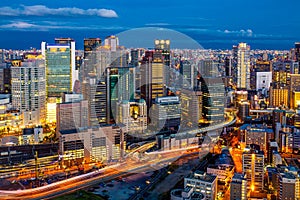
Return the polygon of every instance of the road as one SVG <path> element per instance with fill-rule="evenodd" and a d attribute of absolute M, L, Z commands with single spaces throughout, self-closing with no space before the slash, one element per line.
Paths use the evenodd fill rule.
<path fill-rule="evenodd" d="M 177 153 L 166 153 L 158 159 L 158 158 L 154 159 L 153 157 L 150 161 L 137 162 L 136 160 L 135 162 L 131 160 L 123 163 L 104 168 L 100 170 L 89 173 L 71 178 L 51 184 L 37 188 L 30 189 L 17 191 L 0 191 L 0 199 L 46 199 L 55 197 L 63 194 L 72 192 L 77 190 L 91 186 L 104 181 L 110 180 L 128 173 L 137 173 L 143 171 L 153 170 L 152 165 L 158 162 L 164 162 L 168 163 L 173 161 L 178 158 L 179 154 Z"/>

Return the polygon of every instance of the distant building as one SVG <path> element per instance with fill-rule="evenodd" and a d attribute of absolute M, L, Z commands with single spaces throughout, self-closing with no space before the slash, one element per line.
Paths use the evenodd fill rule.
<path fill-rule="evenodd" d="M 233 73 L 234 81 L 238 89 L 244 89 L 249 90 L 250 88 L 250 46 L 245 43 L 239 43 L 239 45 L 233 47 L 233 52 L 235 61 L 234 74 Z"/>
<path fill-rule="evenodd" d="M 245 174 L 243 174 L 235 173 L 231 181 L 230 186 L 230 200 L 247 200 L 247 180 Z"/>
<path fill-rule="evenodd" d="M 184 186 L 185 188 L 189 187 L 194 188 L 194 191 L 199 192 L 201 192 L 204 196 L 204 198 L 208 200 L 212 200 L 216 199 L 217 191 L 217 176 L 208 174 L 200 171 L 197 171 L 195 172 L 184 179 Z"/>
<path fill-rule="evenodd" d="M 279 176 L 279 186 L 277 195 L 278 199 L 282 199 L 293 200 L 299 199 L 300 197 L 296 195 L 299 195 L 299 189 L 300 191 L 299 184 L 299 178 L 295 175 L 291 173 L 281 173 Z"/>
<path fill-rule="evenodd" d="M 77 129 L 81 127 L 88 127 L 88 101 L 84 100 L 85 101 L 69 102 L 65 103 L 57 104 L 57 121 L 56 119 L 57 125 L 57 132 L 65 130 L 68 130 Z"/>
<path fill-rule="evenodd" d="M 22 144 L 28 145 L 29 144 L 38 144 L 43 141 L 44 137 L 43 132 L 43 128 L 40 126 L 32 128 L 24 128 L 23 130 L 22 139 Z"/>
<path fill-rule="evenodd" d="M 225 164 L 221 164 L 219 165 L 208 165 L 207 170 L 207 172 L 208 174 L 217 175 L 218 179 L 218 181 L 225 183 L 229 183 L 231 180 L 234 174 L 235 167 L 232 165 Z"/>
<path fill-rule="evenodd" d="M 125 127 L 123 127 L 124 132 L 131 134 L 135 137 L 143 137 L 143 134 L 147 128 L 147 107 L 146 102 L 142 99 L 137 101 L 132 101 L 124 100 L 117 104 L 117 116 L 116 114 L 117 119 L 116 120 L 117 124 L 121 124 L 120 123 L 125 125 Z"/>
<path fill-rule="evenodd" d="M 182 89 L 180 94 L 181 112 L 181 124 L 180 122 L 181 129 L 187 129 L 198 128 L 200 119 L 202 118 L 202 92 L 200 91 L 194 91 L 190 89 Z"/>
<path fill-rule="evenodd" d="M 292 126 L 285 126 L 287 127 L 283 127 L 281 131 L 279 131 L 279 147 L 281 152 L 290 153 L 298 153 L 300 146 L 300 129 L 296 128 Z"/>
<path fill-rule="evenodd" d="M 238 117 L 243 121 L 247 120 L 245 119 L 250 116 L 250 103 L 246 101 L 242 101 L 244 102 L 239 102 L 238 111 Z"/>
<path fill-rule="evenodd" d="M 10 95 L 6 94 L 5 94 L 0 95 L 0 132 L 3 133 L 7 132 L 8 133 L 11 131 L 18 131 L 20 127 L 24 126 L 23 125 L 23 115 L 20 110 L 13 109 L 10 101 Z"/>
<path fill-rule="evenodd" d="M 70 165 L 83 162 L 87 163 L 94 162 L 101 162 L 105 163 L 113 161 L 119 161 L 124 155 L 126 144 L 124 140 L 124 134 L 121 128 L 117 126 L 104 126 L 106 127 L 84 128 L 83 129 L 60 131 L 59 134 L 59 153 L 63 156 L 63 160 L 65 164 Z"/>
<path fill-rule="evenodd" d="M 271 162 L 272 166 L 277 167 L 275 166 L 279 165 L 283 164 L 282 160 L 283 161 L 281 156 L 278 152 L 274 152 L 272 156 L 272 164 Z"/>
<path fill-rule="evenodd" d="M 273 88 L 273 86 L 271 86 L 270 89 L 270 106 L 273 107 L 288 107 L 290 105 L 289 100 L 289 89 L 287 87 L 281 88 Z"/>
<path fill-rule="evenodd" d="M 269 90 L 269 88 L 272 82 L 272 72 L 256 72 L 256 90 L 259 90 L 265 88 L 268 90 Z"/>
<path fill-rule="evenodd" d="M 259 126 L 251 125 L 253 126 L 248 126 L 248 127 L 245 132 L 245 139 L 246 145 L 249 145 L 254 144 L 259 146 L 261 151 L 263 151 L 265 156 L 267 156 L 268 148 L 267 149 L 267 144 L 270 138 L 268 135 L 269 134 L 273 134 L 273 130 L 263 126 Z"/>
<path fill-rule="evenodd" d="M 5 94 L 11 94 L 11 67 L 9 63 L 1 63 L 0 61 L 0 93 Z"/>
<path fill-rule="evenodd" d="M 84 41 L 84 61 L 81 69 L 80 70 L 80 76 L 82 81 L 86 80 L 87 77 L 92 76 L 96 76 L 97 72 L 96 71 L 97 61 L 98 63 L 97 56 L 97 51 L 101 45 L 101 39 L 99 38 L 85 38 Z"/>
<path fill-rule="evenodd" d="M 86 81 L 83 82 L 82 86 L 82 90 L 83 98 L 88 101 L 88 115 L 89 123 L 88 121 L 89 126 L 96 126 L 100 125 L 101 126 L 105 125 L 109 123 L 108 112 L 108 108 L 107 103 L 108 99 L 107 90 L 107 83 L 105 77 L 101 77 L 98 81 L 96 77 L 88 77 Z"/>
<path fill-rule="evenodd" d="M 243 171 L 246 175 L 248 186 L 247 188 L 253 192 L 256 191 L 262 191 L 264 188 L 264 156 L 263 152 L 252 150 L 248 152 L 244 152 L 242 157 L 243 165 Z"/>
<path fill-rule="evenodd" d="M 155 104 L 153 104 L 150 119 L 151 117 L 151 123 L 149 126 L 150 129 L 158 133 L 160 130 L 162 133 L 167 132 L 172 132 L 178 130 L 180 125 L 181 111 L 181 106 L 180 102 L 179 97 L 175 96 L 170 96 L 166 97 L 159 97 L 155 99 Z"/>
<path fill-rule="evenodd" d="M 186 60 L 182 60 L 181 62 L 180 60 L 180 69 L 182 85 L 182 88 L 186 89 L 190 89 L 194 88 L 195 83 L 194 79 L 197 73 L 196 69 L 195 68 L 190 61 Z"/>
<path fill-rule="evenodd" d="M 195 192 L 193 187 L 187 187 L 183 189 L 176 189 L 172 190 L 170 194 L 171 196 L 171 200 L 204 200 L 204 196 L 203 194 L 199 192 Z"/>
<path fill-rule="evenodd" d="M 17 60 L 12 63 L 11 71 L 12 79 L 11 81 L 12 85 L 12 104 L 13 108 L 20 110 L 24 116 L 23 120 L 25 126 L 30 125 L 39 125 L 45 123 L 46 119 L 46 88 L 45 69 L 45 65 L 44 60 L 34 60 L 22 62 Z"/>

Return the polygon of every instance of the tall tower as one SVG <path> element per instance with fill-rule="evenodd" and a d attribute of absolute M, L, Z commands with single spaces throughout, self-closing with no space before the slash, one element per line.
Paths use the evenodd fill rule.
<path fill-rule="evenodd" d="M 141 98 L 145 100 L 147 105 L 147 114 L 149 117 L 149 110 L 151 107 L 156 97 L 161 97 L 165 95 L 165 78 L 164 74 L 165 74 L 163 61 L 161 52 L 159 51 L 146 51 L 144 56 L 140 67 L 141 76 L 141 80 L 140 84 L 142 84 L 136 87 L 141 88 Z"/>
<path fill-rule="evenodd" d="M 217 123 L 224 121 L 224 112 L 225 92 L 225 88 L 223 80 L 221 76 L 220 75 L 218 68 L 218 63 L 215 62 L 211 60 L 204 60 L 200 62 L 200 66 L 201 78 L 200 77 L 201 85 L 202 97 L 203 105 L 202 103 L 203 109 L 202 111 L 204 119 L 210 124 Z"/>
<path fill-rule="evenodd" d="M 106 70 L 107 95 L 107 97 L 108 119 L 111 121 L 115 121 L 116 119 L 117 103 L 122 101 L 125 100 L 133 100 L 135 96 L 135 68 L 133 67 L 107 67 Z"/>
<path fill-rule="evenodd" d="M 47 97 L 55 97 L 60 98 L 62 93 L 67 92 L 72 92 L 76 80 L 78 80 L 78 71 L 75 67 L 75 40 L 68 38 L 55 38 L 55 44 L 47 44 L 46 42 L 42 42 L 41 46 L 42 54 L 45 58 L 46 62 L 46 85 Z"/>
<path fill-rule="evenodd" d="M 82 68 L 80 71 L 80 76 L 82 81 L 87 80 L 85 79 L 89 76 L 95 76 L 97 71 L 97 61 L 98 63 L 97 55 L 97 51 L 101 45 L 101 39 L 99 38 L 85 38 L 84 41 L 84 60 Z"/>
<path fill-rule="evenodd" d="M 20 110 L 24 115 L 24 125 L 38 125 L 44 123 L 46 118 L 46 94 L 45 65 L 44 60 L 33 60 L 31 61 L 22 62 L 20 61 L 13 61 L 11 69 L 12 81 L 12 103 L 13 107 Z"/>
<path fill-rule="evenodd" d="M 159 39 L 155 40 L 155 51 L 157 51 L 161 53 L 163 64 L 165 80 L 164 84 L 168 86 L 170 85 L 170 40 L 157 40 Z"/>
<path fill-rule="evenodd" d="M 235 62 L 236 68 L 234 71 L 234 77 L 238 89 L 245 89 L 249 90 L 250 88 L 250 46 L 245 43 L 241 43 L 237 46 L 234 46 L 233 51 L 234 58 L 237 60 Z"/>

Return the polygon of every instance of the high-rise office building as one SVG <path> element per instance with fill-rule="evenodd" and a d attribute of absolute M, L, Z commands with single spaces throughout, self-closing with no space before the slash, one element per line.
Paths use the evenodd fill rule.
<path fill-rule="evenodd" d="M 246 101 L 241 101 L 243 102 L 239 102 L 238 113 L 238 117 L 239 117 L 241 121 L 245 121 L 250 114 L 250 103 Z"/>
<path fill-rule="evenodd" d="M 230 184 L 230 200 L 247 200 L 247 180 L 245 174 L 243 174 L 235 173 Z"/>
<path fill-rule="evenodd" d="M 214 123 L 219 123 L 224 121 L 224 116 L 225 94 L 225 88 L 223 80 L 219 72 L 218 68 L 219 64 L 211 60 L 204 60 L 200 62 L 200 72 L 199 76 L 200 86 L 202 93 L 202 115 L 205 120 L 209 123 L 213 124 Z"/>
<path fill-rule="evenodd" d="M 256 191 L 260 191 L 264 189 L 264 156 L 263 152 L 259 151 L 252 150 L 248 152 L 244 152 L 242 157 L 243 165 L 243 173 L 245 173 L 247 178 L 248 188 L 248 190 L 251 190 L 252 192 Z"/>
<path fill-rule="evenodd" d="M 200 66 L 200 74 L 204 77 L 220 77 L 221 79 L 221 74 L 219 72 L 219 63 L 214 61 L 210 59 L 205 59 L 207 60 L 201 60 L 199 64 Z"/>
<path fill-rule="evenodd" d="M 227 77 L 231 77 L 232 75 L 232 58 L 228 56 L 225 58 L 225 76 Z"/>
<path fill-rule="evenodd" d="M 248 127 L 245 132 L 245 139 L 246 145 L 249 145 L 254 144 L 259 146 L 261 151 L 263 151 L 265 156 L 267 155 L 267 150 L 268 132 L 272 132 L 272 129 L 266 129 L 268 128 L 261 126 L 263 127 L 255 126 L 250 126 L 252 127 Z"/>
<path fill-rule="evenodd" d="M 288 107 L 290 105 L 289 98 L 289 89 L 288 87 L 278 88 L 273 88 L 273 86 L 271 86 L 270 89 L 270 98 L 269 103 L 271 107 L 284 107 L 282 106 Z"/>
<path fill-rule="evenodd" d="M 89 77 L 87 80 L 82 83 L 82 92 L 84 99 L 88 101 L 88 112 L 89 126 L 96 126 L 100 125 L 101 126 L 105 125 L 110 122 L 109 121 L 108 117 L 107 96 L 107 84 L 105 78 L 106 77 L 103 77 L 98 80 L 94 77 Z"/>
<path fill-rule="evenodd" d="M 200 91 L 195 91 L 191 89 L 182 89 L 180 94 L 181 112 L 181 124 L 180 122 L 181 129 L 189 129 L 198 128 L 200 119 L 201 119 L 202 115 L 202 92 Z"/>
<path fill-rule="evenodd" d="M 46 88 L 45 69 L 45 65 L 44 60 L 33 60 L 22 62 L 20 60 L 12 61 L 11 73 L 12 93 L 12 104 L 15 109 L 19 109 L 24 115 L 24 125 L 37 125 L 45 123 L 46 117 Z"/>
<path fill-rule="evenodd" d="M 157 51 L 161 51 L 163 58 L 164 65 L 168 66 L 169 68 L 170 64 L 170 40 L 157 40 L 159 39 L 155 40 L 155 50 Z"/>
<path fill-rule="evenodd" d="M 55 44 L 47 44 L 46 42 L 42 42 L 41 47 L 42 51 L 42 55 L 43 55 L 46 61 L 46 85 L 47 97 L 55 97 L 60 98 L 62 93 L 67 92 L 72 92 L 76 80 L 78 80 L 78 71 L 75 66 L 75 41 L 69 38 L 59 38 L 55 40 Z"/>
<path fill-rule="evenodd" d="M 161 52 L 157 51 L 146 51 L 144 56 L 140 67 L 141 79 L 140 86 L 137 86 L 137 88 L 141 88 L 141 98 L 145 100 L 147 104 L 148 114 L 149 117 L 149 110 L 151 107 L 156 97 L 161 97 L 165 95 L 165 78 L 164 74 L 165 74 L 163 61 Z"/>
<path fill-rule="evenodd" d="M 244 89 L 249 90 L 250 88 L 250 46 L 245 43 L 241 43 L 237 46 L 234 46 L 233 51 L 234 52 L 233 54 L 236 60 L 235 59 L 235 64 L 236 66 L 234 72 L 234 80 L 238 89 Z"/>
<path fill-rule="evenodd" d="M 203 110 L 202 108 L 203 117 L 209 124 L 218 123 L 224 121 L 224 116 L 225 94 L 225 88 L 223 80 L 219 73 L 218 68 L 218 64 L 210 60 L 206 60 L 201 62 L 200 66 L 201 66 L 200 70 L 201 74 L 200 79 L 202 95 L 203 95 L 202 102 Z"/>
<path fill-rule="evenodd" d="M 159 52 L 161 53 L 164 67 L 163 67 L 165 79 L 164 85 L 165 83 L 168 87 L 170 84 L 170 78 L 171 76 L 170 71 L 171 73 L 170 66 L 170 47 L 170 40 L 161 40 L 157 39 L 154 41 L 155 45 L 155 51 Z"/>
<path fill-rule="evenodd" d="M 117 119 L 116 121 L 118 125 L 120 123 L 125 125 L 125 127 L 123 127 L 124 132 L 127 133 L 131 134 L 131 136 L 136 137 L 143 137 L 143 134 L 147 128 L 147 107 L 146 102 L 142 99 L 139 100 L 135 101 L 124 100 L 118 103 L 117 116 L 116 115 Z"/>
<path fill-rule="evenodd" d="M 65 130 L 69 130 L 76 129 L 83 127 L 88 127 L 88 101 L 84 100 L 84 101 L 67 102 L 65 103 L 57 104 L 57 121 L 56 119 L 57 125 L 57 132 Z"/>
<path fill-rule="evenodd" d="M 85 38 L 84 41 L 84 60 L 83 65 L 81 70 L 80 68 L 80 77 L 82 81 L 87 80 L 85 79 L 89 76 L 96 76 L 97 72 L 97 64 L 99 61 L 97 58 L 97 50 L 98 52 L 100 45 L 101 47 L 101 39 L 99 38 Z"/>
<path fill-rule="evenodd" d="M 194 79 L 196 71 L 194 67 L 195 66 L 192 66 L 191 62 L 187 60 L 183 60 L 181 61 L 180 62 L 180 73 L 182 77 L 181 78 L 182 83 L 181 87 L 187 89 L 193 88 L 194 84 Z"/>
<path fill-rule="evenodd" d="M 107 67 L 106 70 L 107 95 L 108 117 L 108 119 L 112 122 L 116 120 L 117 103 L 122 101 L 125 100 L 133 100 L 135 96 L 135 68 L 133 67 Z"/>
<path fill-rule="evenodd" d="M 155 99 L 155 103 L 153 105 L 152 111 L 150 114 L 151 122 L 150 129 L 157 132 L 161 131 L 163 133 L 169 133 L 173 131 L 177 131 L 179 129 L 180 123 L 181 111 L 181 107 L 179 97 L 175 96 L 168 96 L 166 97 L 158 97 Z"/>
<path fill-rule="evenodd" d="M 130 54 L 131 60 L 130 62 L 131 66 L 137 67 L 139 66 L 139 62 L 142 58 L 143 52 L 144 54 L 144 49 L 131 49 Z"/>
<path fill-rule="evenodd" d="M 9 64 L 10 63 L 0 63 L 0 93 L 5 94 L 11 94 L 11 68 Z"/>

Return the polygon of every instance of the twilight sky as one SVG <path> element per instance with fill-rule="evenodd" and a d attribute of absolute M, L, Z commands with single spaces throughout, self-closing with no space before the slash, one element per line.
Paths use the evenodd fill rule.
<path fill-rule="evenodd" d="M 18 0 L 10 1 L 0 1 L 0 48 L 13 49 L 27 49 L 31 47 L 39 48 L 41 41 L 53 42 L 54 37 L 73 37 L 77 43 L 77 48 L 82 48 L 84 37 L 96 37 L 105 38 L 106 36 L 137 28 L 150 27 L 172 29 L 185 34 L 195 40 L 205 48 L 222 49 L 229 49 L 238 42 L 247 42 L 255 49 L 291 49 L 295 41 L 300 41 L 300 17 L 299 13 L 300 1 L 294 0 L 254 0 L 250 1 L 236 0 L 187 0 L 183 1 L 175 0 L 154 0 L 150 1 L 134 0 L 72 0 L 56 1 L 40 0 L 22 1 Z M 149 43 L 139 44 L 149 48 Z"/>

